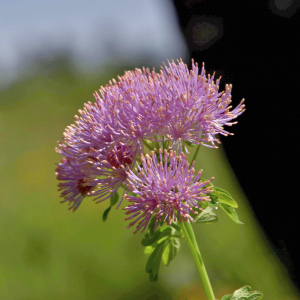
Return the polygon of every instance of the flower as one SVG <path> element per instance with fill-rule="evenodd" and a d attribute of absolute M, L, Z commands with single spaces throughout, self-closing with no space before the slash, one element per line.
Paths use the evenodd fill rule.
<path fill-rule="evenodd" d="M 131 146 L 127 146 L 120 143 L 113 143 L 113 146 L 105 152 L 97 152 L 95 149 L 93 154 L 91 151 L 79 153 L 81 155 L 76 155 L 72 158 L 68 157 L 64 157 L 56 169 L 56 178 L 65 182 L 59 183 L 59 190 L 62 190 L 61 197 L 65 198 L 64 202 L 69 201 L 70 209 L 76 210 L 81 203 L 84 197 L 95 196 L 94 200 L 98 200 L 97 203 L 101 202 L 111 197 L 123 184 L 127 177 L 127 172 L 132 168 L 135 163 L 136 157 L 136 152 Z M 123 197 L 122 198 L 119 205 L 121 204 Z"/>
<path fill-rule="evenodd" d="M 164 149 L 164 156 L 161 149 L 159 149 L 160 162 L 158 162 L 154 151 L 152 151 L 152 158 L 147 154 L 141 155 L 142 167 L 138 166 L 138 170 L 136 169 L 136 176 L 131 170 L 127 172 L 128 189 L 135 195 L 131 196 L 127 194 L 123 197 L 133 204 L 124 208 L 129 216 L 125 220 L 134 219 L 127 228 L 131 227 L 137 223 L 136 232 L 142 229 L 142 233 L 146 229 L 151 217 L 155 214 L 156 216 L 155 229 L 160 221 L 166 222 L 169 225 L 177 220 L 180 222 L 185 221 L 189 222 L 194 220 L 189 213 L 198 214 L 194 209 L 202 210 L 199 205 L 199 201 L 210 201 L 210 197 L 205 194 L 212 192 L 209 187 L 203 187 L 213 180 L 213 178 L 204 182 L 200 181 L 202 170 L 195 176 L 194 161 L 190 167 L 185 155 L 176 156 L 176 152 L 171 150 L 169 153 Z"/>
<path fill-rule="evenodd" d="M 206 76 L 203 64 L 200 75 L 198 65 L 192 61 L 192 70 L 189 71 L 186 65 L 180 59 L 176 65 L 174 60 L 157 73 L 148 69 L 128 71 L 122 76 L 118 76 L 118 82 L 114 79 L 107 85 L 99 90 L 100 94 L 94 93 L 96 103 L 89 102 L 84 105 L 84 109 L 79 111 L 80 117 L 76 115 L 76 123 L 66 128 L 63 139 L 65 144 L 59 143 L 60 148 L 58 152 L 67 157 L 83 152 L 96 150 L 102 152 L 114 142 L 121 142 L 125 144 L 129 144 L 143 152 L 143 139 L 157 139 L 157 134 L 172 141 L 171 148 L 181 150 L 183 140 L 196 144 L 203 144 L 209 147 L 218 148 L 215 144 L 220 142 L 216 135 L 221 134 L 225 136 L 233 134 L 224 129 L 224 125 L 229 126 L 238 123 L 231 121 L 245 111 L 243 101 L 234 109 L 230 106 L 232 85 L 225 85 L 225 92 L 219 92 L 220 77 L 215 83 L 214 76 Z"/>
<path fill-rule="evenodd" d="M 161 123 L 164 116 L 156 112 L 159 110 L 159 102 L 155 96 L 159 87 L 158 87 L 153 79 L 157 75 L 153 70 L 152 74 L 149 69 L 142 68 L 144 70 L 136 69 L 133 71 L 126 71 L 122 77 L 118 76 L 118 82 L 114 80 L 104 87 L 101 87 L 99 91 L 101 96 L 97 93 L 94 93 L 98 106 L 102 105 L 110 112 L 109 117 L 115 121 L 115 126 L 110 126 L 114 133 L 116 138 L 125 143 L 132 143 L 135 147 L 139 147 L 142 151 L 142 139 L 151 139 L 159 132 Z"/>
<path fill-rule="evenodd" d="M 231 110 L 231 85 L 226 85 L 225 92 L 219 92 L 219 86 L 220 78 L 214 83 L 214 76 L 205 75 L 204 64 L 199 75 L 198 65 L 192 61 L 192 70 L 188 70 L 187 66 L 180 59 L 176 65 L 174 60 L 157 73 L 148 69 L 128 71 L 122 76 L 118 76 L 118 81 L 114 80 L 94 94 L 96 102 L 84 104 L 83 110 L 79 110 L 80 116 L 75 115 L 76 122 L 65 129 L 63 142 L 58 142 L 59 146 L 56 150 L 64 158 L 57 168 L 57 178 L 65 182 L 58 184 L 62 195 L 75 211 L 84 197 L 95 196 L 95 200 L 100 202 L 110 197 L 122 186 L 126 187 L 128 181 L 134 186 L 132 169 L 136 161 L 136 157 L 143 152 L 143 141 L 150 140 L 158 142 L 163 141 L 163 147 L 169 146 L 168 139 L 172 143 L 170 148 L 181 153 L 183 148 L 188 153 L 183 141 L 216 148 L 215 143 L 221 142 L 216 138 L 216 134 L 233 135 L 223 128 L 237 123 L 231 121 L 244 112 L 243 99 L 237 107 Z M 167 195 L 182 194 L 160 189 L 154 198 L 136 203 L 139 211 L 143 205 L 151 212 L 154 206 L 154 210 L 163 212 L 169 221 L 175 219 L 175 215 L 179 213 L 182 219 L 188 219 L 187 214 L 192 211 L 189 205 L 197 205 L 196 198 L 185 200 L 175 198 L 171 201 L 160 197 L 162 191 Z M 175 159 L 175 152 L 170 152 L 170 159 L 175 169 L 175 163 L 182 164 L 187 163 L 185 156 L 179 156 Z M 176 186 L 175 179 L 164 174 L 166 180 Z M 154 174 L 151 180 L 159 185 L 163 185 Z M 178 182 L 181 186 L 185 179 L 181 176 Z M 144 162 L 152 164 L 149 160 L 142 156 Z M 152 143 L 149 148 L 155 148 Z M 130 175 L 131 181 L 126 180 Z M 190 185 L 187 190 L 192 191 Z M 137 187 L 141 192 L 143 188 Z"/>
<path fill-rule="evenodd" d="M 74 161 L 67 157 L 68 158 L 62 158 L 61 163 L 57 164 L 56 173 L 56 179 L 64 181 L 59 184 L 59 191 L 62 191 L 60 196 L 66 199 L 60 202 L 63 203 L 68 201 L 71 209 L 74 211 L 78 208 L 82 201 L 84 197 L 86 197 L 90 191 L 92 191 L 95 187 L 95 182 L 93 181 L 92 174 L 90 167 L 85 163 L 81 163 Z"/>
<path fill-rule="evenodd" d="M 168 68 L 165 64 L 160 73 L 154 79 L 160 87 L 156 94 L 156 101 L 160 101 L 160 110 L 164 117 L 161 127 L 161 134 L 167 136 L 173 143 L 172 147 L 178 143 L 181 145 L 183 139 L 195 144 L 204 144 L 205 146 L 217 148 L 214 142 L 221 143 L 215 136 L 218 134 L 226 135 L 233 135 L 224 129 L 224 125 L 231 126 L 238 122 L 230 122 L 245 111 L 244 98 L 236 108 L 230 111 L 231 95 L 232 85 L 225 85 L 225 92 L 218 92 L 219 88 L 220 78 L 214 83 L 214 75 L 206 77 L 203 63 L 200 75 L 198 65 L 192 59 L 192 70 L 189 71 L 186 64 L 180 59 L 177 66 L 172 60 Z"/>
<path fill-rule="evenodd" d="M 96 188 L 88 193 L 89 196 L 95 196 L 95 201 L 98 200 L 97 203 L 101 202 L 109 198 L 116 193 L 119 188 L 124 184 L 124 191 L 126 191 L 126 186 L 127 172 L 132 169 L 136 161 L 137 150 L 131 146 L 120 143 L 117 144 L 113 143 L 114 147 L 104 155 L 103 153 L 94 160 L 90 160 L 90 164 L 97 170 L 96 175 L 101 178 L 96 178 L 95 181 L 97 184 Z M 118 208 L 122 202 L 123 196 L 119 203 Z"/>

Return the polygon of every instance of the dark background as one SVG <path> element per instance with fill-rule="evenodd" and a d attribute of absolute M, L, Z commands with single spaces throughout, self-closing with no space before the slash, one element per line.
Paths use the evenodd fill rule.
<path fill-rule="evenodd" d="M 234 107 L 244 97 L 246 101 L 246 112 L 238 118 L 238 125 L 230 129 L 237 137 L 222 137 L 221 139 L 230 163 L 251 205 L 266 236 L 287 268 L 294 283 L 299 282 L 300 276 L 299 241 L 299 211 L 300 207 L 298 194 L 299 144 L 298 116 L 299 112 L 299 55 L 300 51 L 299 1 L 277 1 L 277 7 L 272 2 L 262 1 L 174 1 L 181 29 L 188 44 L 190 57 L 200 63 L 204 61 L 208 72 L 216 71 L 217 78 L 221 74 L 223 78 L 220 88 L 224 90 L 224 83 L 233 83 L 232 97 Z M 206 36 L 197 32 L 197 28 L 208 28 Z"/>

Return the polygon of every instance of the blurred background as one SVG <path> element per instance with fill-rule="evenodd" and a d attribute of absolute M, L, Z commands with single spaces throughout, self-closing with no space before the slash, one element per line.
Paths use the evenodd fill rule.
<path fill-rule="evenodd" d="M 56 141 L 61 139 L 64 128 L 74 122 L 74 116 L 86 101 L 94 101 L 92 93 L 125 70 L 143 66 L 159 68 L 164 60 L 181 58 L 189 64 L 191 58 L 200 63 L 205 62 L 207 71 L 223 78 L 220 88 L 224 89 L 225 83 L 233 83 L 233 106 L 245 97 L 247 111 L 238 119 L 239 124 L 230 129 L 236 136 L 222 138 L 223 146 L 216 150 L 201 148 L 197 168 L 203 168 L 205 177 L 214 176 L 216 185 L 228 190 L 239 204 L 238 215 L 245 225 L 237 225 L 221 212 L 219 221 L 215 224 L 194 226 L 204 260 L 218 299 L 247 284 L 264 293 L 264 299 L 299 300 L 298 283 L 300 279 L 298 250 L 299 202 L 297 195 L 297 173 L 299 165 L 297 143 L 297 118 L 299 50 L 299 0 L 242 1 L 184 0 L 179 1 L 157 0 L 74 1 L 0 0 L 0 250 L 0 299 L 10 300 L 57 299 L 174 299 L 183 300 L 206 299 L 195 266 L 185 241 L 175 260 L 167 267 L 162 265 L 158 283 L 151 283 L 145 270 L 146 258 L 141 244 L 142 234 L 133 235 L 133 230 L 127 230 L 122 209 L 112 210 L 106 222 L 102 222 L 102 215 L 109 203 L 96 204 L 90 200 L 84 201 L 76 213 L 68 212 L 66 203 L 61 205 L 54 172 L 55 164 L 61 158 L 55 153 Z"/>

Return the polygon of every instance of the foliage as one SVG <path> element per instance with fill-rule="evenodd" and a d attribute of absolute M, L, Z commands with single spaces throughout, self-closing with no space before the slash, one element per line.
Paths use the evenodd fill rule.
<path fill-rule="evenodd" d="M 168 266 L 177 254 L 180 248 L 180 243 L 178 237 L 182 237 L 180 235 L 176 235 L 176 228 L 180 230 L 180 228 L 175 223 L 174 226 L 167 226 L 163 224 L 156 230 L 154 230 L 156 216 L 153 216 L 149 223 L 148 228 L 148 232 L 145 237 L 142 241 L 142 245 L 146 247 L 144 253 L 150 255 L 147 262 L 146 267 L 146 272 L 149 273 L 149 277 L 151 281 L 158 281 L 158 273 L 160 265 L 161 259 L 163 260 L 164 264 Z"/>
<path fill-rule="evenodd" d="M 237 290 L 231 295 L 226 295 L 220 300 L 259 300 L 263 298 L 263 294 L 261 292 L 257 291 L 253 291 L 250 286 L 245 286 Z"/>

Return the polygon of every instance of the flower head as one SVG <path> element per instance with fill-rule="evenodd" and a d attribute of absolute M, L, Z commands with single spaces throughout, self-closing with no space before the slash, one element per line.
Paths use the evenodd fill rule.
<path fill-rule="evenodd" d="M 216 147 L 215 143 L 219 143 L 216 134 L 228 135 L 232 134 L 224 129 L 224 125 L 230 126 L 236 123 L 231 121 L 245 111 L 243 101 L 235 108 L 231 110 L 231 85 L 226 85 L 225 92 L 219 92 L 219 79 L 214 83 L 214 76 L 205 76 L 204 65 L 200 72 L 197 63 L 192 62 L 192 70 L 188 70 L 187 66 L 180 60 L 176 65 L 174 60 L 157 73 L 148 69 L 128 71 L 122 76 L 118 76 L 118 81 L 114 80 L 94 94 L 96 102 L 84 104 L 84 108 L 79 110 L 80 116 L 74 116 L 77 120 L 65 129 L 63 141 L 56 150 L 64 158 L 57 168 L 58 179 L 65 181 L 58 186 L 63 190 L 62 195 L 75 211 L 84 197 L 93 196 L 99 202 L 111 197 L 121 186 L 130 183 L 132 187 L 136 185 L 134 174 L 131 170 L 135 164 L 136 156 L 143 152 L 143 140 L 171 141 L 171 149 L 182 151 L 184 145 L 183 140 L 196 144 L 203 144 L 209 147 Z M 176 152 L 165 153 L 159 164 L 166 164 L 166 158 L 170 161 L 165 170 L 155 166 L 156 158 L 142 156 L 143 168 L 139 170 L 139 176 L 145 180 L 150 180 L 153 186 L 150 194 L 145 190 L 144 185 L 133 188 L 143 196 L 141 201 L 136 200 L 136 211 L 141 211 L 143 205 L 149 213 L 146 219 L 141 218 L 146 224 L 151 211 L 156 212 L 159 219 L 164 215 L 166 221 L 171 222 L 178 214 L 178 218 L 189 219 L 189 214 L 192 210 L 191 206 L 196 206 L 199 199 L 194 195 L 199 187 L 198 182 L 186 183 L 186 179 L 192 177 L 194 169 L 189 167 L 185 155 L 176 157 Z M 178 172 L 176 164 L 180 165 L 183 170 Z M 130 201 L 134 202 L 134 198 L 127 196 Z M 189 176 L 184 178 L 183 171 Z M 153 168 L 147 169 L 149 163 Z M 199 173 L 195 178 L 200 178 Z M 145 176 L 144 171 L 148 170 Z"/>
<path fill-rule="evenodd" d="M 193 220 L 189 213 L 198 214 L 194 209 L 202 210 L 199 205 L 199 201 L 210 201 L 210 197 L 205 195 L 211 192 L 210 187 L 203 187 L 209 183 L 200 181 L 202 170 L 195 175 L 194 163 L 190 166 L 185 155 L 176 156 L 176 152 L 171 150 L 169 154 L 165 149 L 164 154 L 159 149 L 160 162 L 158 162 L 156 155 L 152 151 L 152 158 L 148 155 L 141 155 L 142 167 L 138 166 L 138 170 L 136 170 L 136 175 L 131 171 L 128 172 L 128 188 L 135 196 L 126 195 L 123 197 L 133 204 L 124 208 L 130 216 L 126 220 L 131 219 L 135 220 L 128 225 L 130 227 L 137 223 L 136 233 L 139 229 L 145 230 L 152 216 L 156 214 L 156 226 L 161 221 L 165 222 L 169 225 L 177 220 L 180 222 L 185 221 L 189 222 Z"/>
<path fill-rule="evenodd" d="M 58 164 L 56 170 L 56 175 L 57 179 L 64 182 L 59 183 L 59 191 L 62 191 L 60 196 L 65 199 L 60 203 L 69 202 L 70 208 L 74 211 L 78 208 L 84 198 L 95 188 L 96 184 L 93 179 L 91 170 L 88 164 L 84 163 L 81 163 L 77 161 L 73 161 L 69 158 L 62 158 L 61 163 Z"/>
<path fill-rule="evenodd" d="M 228 135 L 233 135 L 224 129 L 224 125 L 230 126 L 237 123 L 231 121 L 245 111 L 243 101 L 234 109 L 230 111 L 232 107 L 228 105 L 231 103 L 231 91 L 232 85 L 226 85 L 226 92 L 218 92 L 219 88 L 220 78 L 214 83 L 214 76 L 205 75 L 204 64 L 199 75 L 198 64 L 192 61 L 192 70 L 188 70 L 187 65 L 180 60 L 177 66 L 173 60 L 168 67 L 165 65 L 155 79 L 160 88 L 156 96 L 161 103 L 161 112 L 165 117 L 162 124 L 161 133 L 169 138 L 174 144 L 179 142 L 181 144 L 183 139 L 196 144 L 203 144 L 209 147 L 216 147 L 215 142 L 220 143 L 216 136 L 217 134 Z"/>
<path fill-rule="evenodd" d="M 89 196 L 95 196 L 94 200 L 98 200 L 97 203 L 101 202 L 109 198 L 116 193 L 119 188 L 124 185 L 126 191 L 126 180 L 128 176 L 127 174 L 130 169 L 132 169 L 136 161 L 136 149 L 129 145 L 124 145 L 120 143 L 116 145 L 114 142 L 114 147 L 112 148 L 104 154 L 99 155 L 96 160 L 90 160 L 90 163 L 96 171 L 97 178 L 95 178 L 96 188 L 88 193 Z M 123 197 L 122 197 L 120 202 L 118 206 L 121 204 Z"/>
<path fill-rule="evenodd" d="M 95 149 L 87 152 L 83 151 L 79 154 L 72 157 L 64 157 L 58 165 L 56 169 L 56 176 L 58 180 L 62 180 L 64 182 L 59 183 L 59 190 L 62 190 L 61 197 L 66 198 L 61 203 L 68 201 L 71 206 L 70 209 L 76 210 L 81 203 L 84 197 L 95 196 L 95 200 L 99 200 L 96 202 L 101 202 L 111 197 L 124 184 L 127 177 L 127 172 L 132 168 L 135 163 L 136 157 L 136 150 L 131 146 L 124 145 L 120 143 L 112 143 L 114 145 L 100 152 Z"/>

